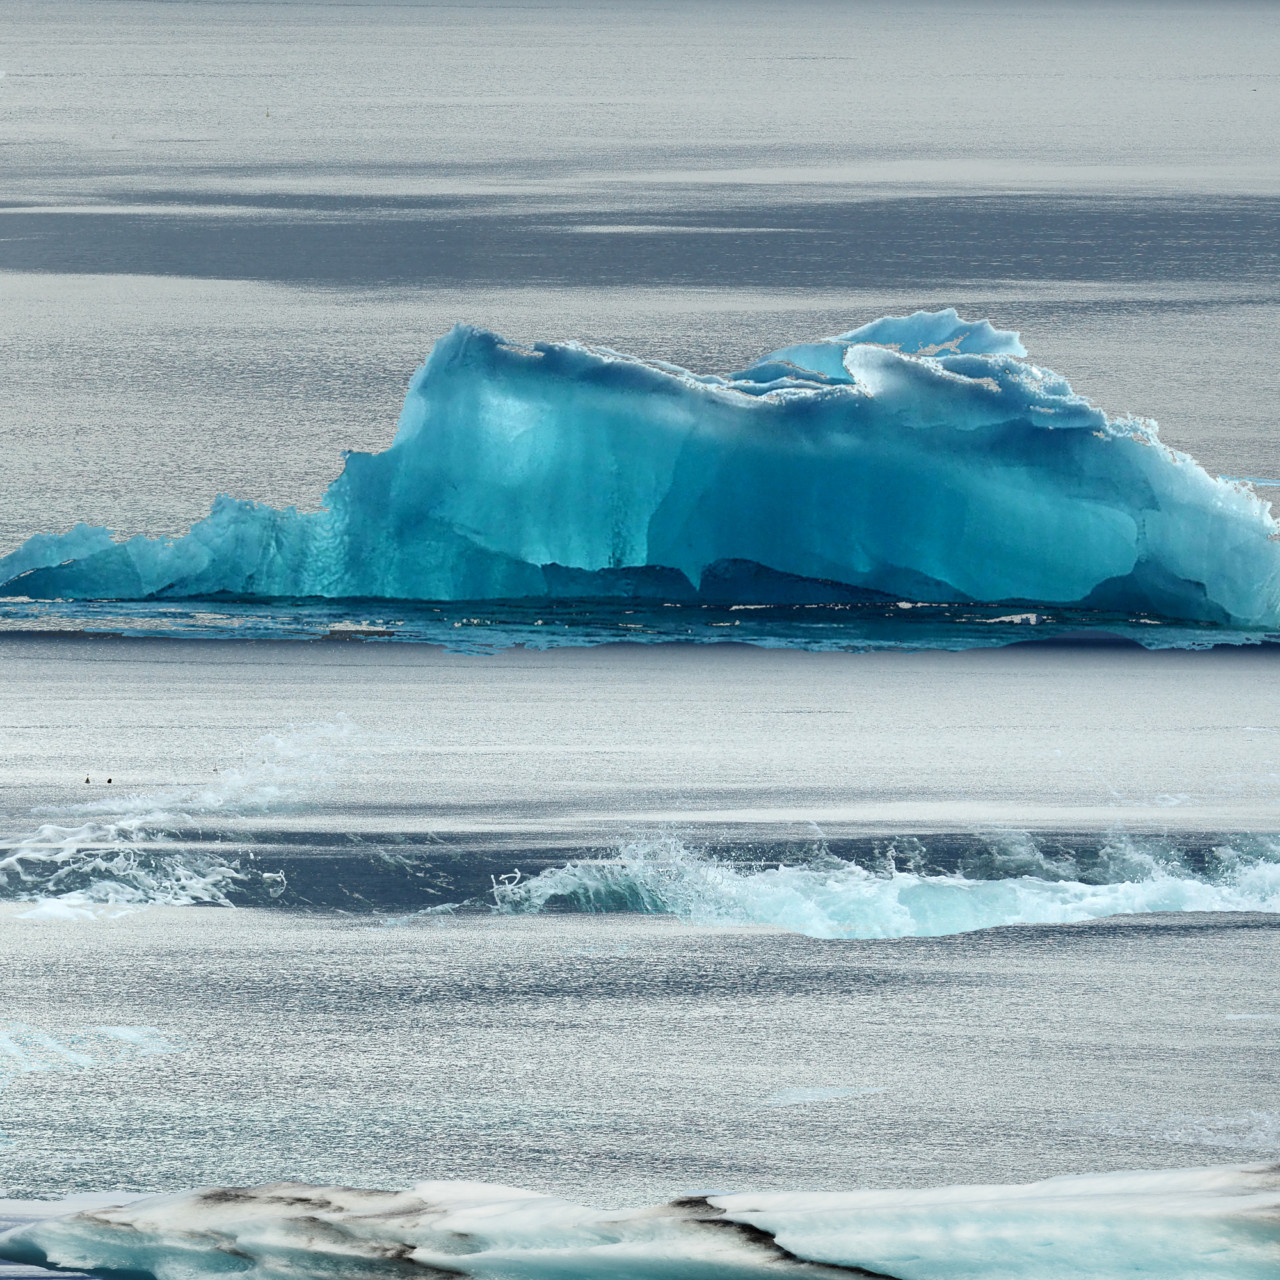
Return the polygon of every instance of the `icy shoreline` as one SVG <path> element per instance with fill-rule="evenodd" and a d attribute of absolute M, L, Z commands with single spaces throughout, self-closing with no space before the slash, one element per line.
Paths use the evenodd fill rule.
<path fill-rule="evenodd" d="M 588 1276 L 745 1278 L 795 1270 L 812 1276 L 854 1275 L 885 1280 L 951 1280 L 1022 1276 L 1043 1280 L 1151 1276 L 1166 1280 L 1270 1280 L 1280 1263 L 1280 1165 L 1265 1163 L 1214 1168 L 1076 1175 L 1023 1185 L 835 1193 L 692 1193 L 651 1209 L 599 1211 L 535 1192 L 475 1182 L 423 1182 L 402 1193 L 280 1182 L 256 1188 L 214 1187 L 75 1212 L 22 1225 L 0 1236 L 0 1257 L 22 1264 L 182 1280 L 228 1273 L 265 1278 L 299 1273 L 368 1277 L 418 1275 L 514 1280 Z"/>

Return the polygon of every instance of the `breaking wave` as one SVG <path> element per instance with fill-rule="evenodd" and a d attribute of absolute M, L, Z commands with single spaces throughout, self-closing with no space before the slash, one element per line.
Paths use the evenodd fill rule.
<path fill-rule="evenodd" d="M 811 861 L 798 865 L 746 866 L 714 858 L 672 837 L 628 844 L 612 857 L 576 861 L 527 879 L 508 875 L 492 887 L 496 910 L 506 913 L 533 913 L 554 908 L 591 912 L 635 912 L 670 915 L 697 925 L 770 926 L 818 938 L 936 937 L 998 926 L 1074 923 L 1117 915 L 1159 912 L 1280 912 L 1280 843 L 1259 840 L 1247 848 L 1220 847 L 1197 870 L 1179 851 L 1154 844 L 1145 848 L 1129 835 L 1112 836 L 1092 857 L 1047 856 L 1026 836 L 1010 835 L 968 859 L 955 871 L 940 873 L 920 866 L 924 848 L 912 840 L 901 870 L 891 849 L 880 867 L 868 868 L 818 849 Z"/>
<path fill-rule="evenodd" d="M 212 819 L 225 819 L 304 801 L 327 784 L 332 771 L 358 732 L 345 716 L 334 722 L 313 724 L 259 738 L 240 765 L 220 771 L 215 782 L 118 796 L 39 812 L 46 820 L 28 832 L 0 840 L 0 900 L 35 903 L 28 917 L 48 919 L 84 919 L 110 910 L 127 910 L 146 905 L 231 905 L 229 891 L 252 883 L 268 898 L 284 890 L 284 877 L 241 865 L 233 844 L 227 852 L 193 848 L 191 835 Z"/>
<path fill-rule="evenodd" d="M 285 811 L 307 813 L 365 739 L 352 721 L 343 718 L 265 736 L 212 782 L 124 794 L 37 812 L 32 829 L 0 838 L 0 902 L 22 905 L 17 915 L 34 920 L 85 920 L 151 906 L 250 905 L 393 913 L 399 919 L 457 911 L 535 914 L 544 911 L 654 914 L 708 926 L 764 926 L 824 939 L 936 937 L 1001 926 L 1069 924 L 1112 916 L 1167 912 L 1280 912 L 1280 836 L 1223 836 L 1211 849 L 1117 831 L 1105 837 L 1081 836 L 1072 850 L 1053 839 L 1007 829 L 929 842 L 907 836 L 834 854 L 822 839 L 805 849 L 785 844 L 752 854 L 700 848 L 671 833 L 629 841 L 610 853 L 551 866 L 545 853 L 532 876 L 509 870 L 509 852 L 432 847 L 431 842 L 382 844 L 348 832 L 340 852 L 326 845 L 322 857 L 308 843 L 263 842 L 263 815 Z"/>

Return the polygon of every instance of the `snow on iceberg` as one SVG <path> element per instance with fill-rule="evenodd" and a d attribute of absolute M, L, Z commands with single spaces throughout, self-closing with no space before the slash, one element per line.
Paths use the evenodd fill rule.
<path fill-rule="evenodd" d="M 1280 1265 L 1280 1166 L 1270 1165 L 1063 1177 L 1021 1186 L 966 1186 L 933 1190 L 693 1195 L 644 1210 L 599 1211 L 516 1188 L 474 1183 L 424 1182 L 403 1193 L 279 1183 L 257 1188 L 212 1188 L 98 1208 L 27 1224 L 0 1236 L 0 1257 L 19 1263 L 168 1280 L 201 1280 L 233 1273 L 251 1280 L 300 1276 L 482 1278 L 486 1280 L 552 1280 L 608 1276 L 616 1280 L 741 1280 L 783 1274 L 933 1280 L 1158 1278 L 1162 1280 L 1273 1280 Z"/>
<path fill-rule="evenodd" d="M 412 381 L 394 442 L 384 453 L 351 453 L 316 514 L 221 497 L 184 538 L 111 542 L 106 531 L 79 526 L 63 537 L 39 535 L 0 563 L 4 593 L 43 599 L 131 599 L 210 596 L 455 600 L 610 597 L 789 603 L 908 600 L 1067 605 L 1247 627 L 1280 623 L 1280 528 L 1251 488 L 1209 476 L 1194 460 L 1161 444 L 1151 421 L 1109 418 L 1056 375 L 1028 361 L 1017 336 L 947 311 L 879 320 L 840 336 L 785 348 L 726 378 L 576 344 L 516 346 L 486 331 L 460 325 L 440 341 Z"/>

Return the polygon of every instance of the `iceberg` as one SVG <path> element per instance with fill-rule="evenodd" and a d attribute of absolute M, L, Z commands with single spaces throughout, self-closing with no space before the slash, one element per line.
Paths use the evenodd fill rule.
<path fill-rule="evenodd" d="M 836 337 L 790 345 L 729 376 L 706 375 L 577 343 L 519 346 L 481 329 L 460 325 L 439 341 L 412 380 L 394 440 L 382 453 L 351 453 L 316 513 L 222 497 L 182 538 L 113 540 L 106 530 L 78 526 L 66 535 L 39 534 L 0 562 L 2 594 L 37 599 L 298 598 L 415 600 L 622 599 L 783 604 L 937 602 L 1063 606 L 1248 628 L 1280 624 L 1280 528 L 1251 486 L 1208 475 L 1193 459 L 1162 444 L 1150 420 L 1109 416 L 1028 358 L 1017 335 L 946 311 L 884 318 Z"/>
<path fill-rule="evenodd" d="M 1273 1280 L 1280 1266 L 1280 1165 L 1260 1164 L 1219 1168 L 1059 1177 L 1028 1185 L 827 1193 L 692 1194 L 649 1209 L 600 1211 L 518 1188 L 476 1183 L 425 1182 L 400 1192 L 280 1183 L 254 1188 L 212 1188 L 98 1207 L 22 1225 L 0 1236 L 0 1258 L 23 1264 L 153 1280 L 202 1280 L 234 1273 L 248 1280 L 295 1276 L 476 1278 L 480 1280 L 563 1280 L 607 1276 L 615 1280 L 739 1280 L 779 1275 L 884 1280 L 1107 1280 L 1147 1276 L 1157 1280 Z"/>

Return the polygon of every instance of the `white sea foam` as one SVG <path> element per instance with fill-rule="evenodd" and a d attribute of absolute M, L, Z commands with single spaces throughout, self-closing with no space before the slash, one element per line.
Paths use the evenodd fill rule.
<path fill-rule="evenodd" d="M 551 904 L 592 912 L 631 911 L 673 915 L 696 925 L 767 925 L 819 938 L 878 938 L 945 935 L 1003 925 L 1073 923 L 1122 914 L 1197 911 L 1280 912 L 1280 852 L 1268 844 L 1246 852 L 1224 847 L 1204 872 L 1195 873 L 1164 848 L 1145 849 L 1117 835 L 1087 868 L 1068 858 L 1046 858 L 1029 841 L 1011 838 L 1009 849 L 997 843 L 958 873 L 934 874 L 891 866 L 875 872 L 819 851 L 809 864 L 759 869 L 712 858 L 673 837 L 628 843 L 613 857 L 577 861 L 527 879 L 494 883 L 495 908 L 503 912 L 536 912 Z"/>
<path fill-rule="evenodd" d="M 254 812 L 303 801 L 328 785 L 335 771 L 353 748 L 361 732 L 348 717 L 340 713 L 333 722 L 317 722 L 261 736 L 236 764 L 219 770 L 215 779 L 195 784 L 120 795 L 43 811 L 53 815 L 104 815 L 113 821 L 135 816 L 161 821 L 212 814 Z"/>
<path fill-rule="evenodd" d="M 327 786 L 336 768 L 356 744 L 360 730 L 344 715 L 333 722 L 312 724 L 260 738 L 238 764 L 221 770 L 213 781 L 121 794 L 36 813 L 45 820 L 30 831 L 0 840 L 0 899 L 35 903 L 17 918 L 35 921 L 76 922 L 145 905 L 231 904 L 227 893 L 246 876 L 232 854 L 192 848 L 182 836 L 215 821 L 305 802 Z M 268 894 L 284 887 L 281 877 L 259 876 Z"/>

